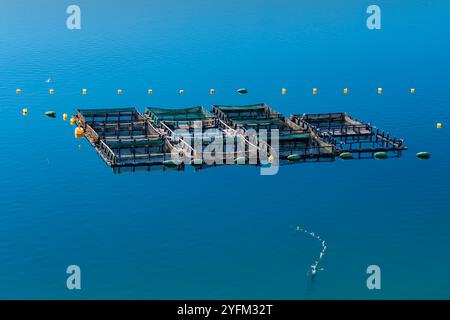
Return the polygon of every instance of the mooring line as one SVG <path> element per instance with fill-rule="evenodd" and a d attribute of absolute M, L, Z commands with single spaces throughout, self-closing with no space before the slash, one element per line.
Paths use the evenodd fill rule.
<path fill-rule="evenodd" d="M 323 271 L 324 269 L 323 268 L 319 268 L 319 265 L 321 261 L 325 255 L 327 248 L 326 242 L 320 236 L 313 232 L 311 232 L 305 229 L 300 228 L 298 225 L 296 229 L 298 232 L 302 232 L 316 240 L 320 242 L 322 247 L 322 250 L 321 250 L 317 259 L 311 266 L 311 270 L 308 272 L 308 276 L 310 273 L 312 277 L 316 275 L 318 271 Z"/>

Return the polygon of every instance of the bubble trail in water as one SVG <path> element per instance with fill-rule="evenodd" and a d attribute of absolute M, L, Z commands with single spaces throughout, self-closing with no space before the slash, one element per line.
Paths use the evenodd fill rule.
<path fill-rule="evenodd" d="M 301 232 L 315 239 L 321 243 L 322 249 L 319 254 L 318 258 L 311 266 L 311 270 L 307 273 L 312 275 L 310 276 L 314 276 L 316 275 L 318 271 L 323 271 L 324 269 L 323 268 L 319 268 L 319 265 L 324 256 L 327 249 L 326 242 L 320 236 L 313 232 L 311 232 L 305 229 L 303 229 L 299 226 L 297 226 L 296 229 L 297 232 Z"/>

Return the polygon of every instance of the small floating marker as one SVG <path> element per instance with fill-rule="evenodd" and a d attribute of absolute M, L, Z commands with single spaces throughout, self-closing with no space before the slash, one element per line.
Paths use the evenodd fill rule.
<path fill-rule="evenodd" d="M 53 95 L 55 91 L 53 90 L 55 89 L 50 89 L 49 92 L 50 95 Z"/>
<path fill-rule="evenodd" d="M 149 95 L 153 94 L 153 90 L 152 89 L 148 89 L 148 93 Z"/>
<path fill-rule="evenodd" d="M 85 95 L 87 94 L 87 89 L 82 89 L 82 94 Z"/>
<path fill-rule="evenodd" d="M 286 88 L 282 88 L 281 92 L 283 96 L 284 95 L 287 93 L 287 92 Z"/>
<path fill-rule="evenodd" d="M 431 158 L 431 154 L 427 152 L 418 152 L 416 155 L 416 157 L 422 160 L 430 159 Z"/>
<path fill-rule="evenodd" d="M 271 164 L 273 163 L 275 159 L 273 155 L 270 155 L 268 158 L 268 163 Z"/>
<path fill-rule="evenodd" d="M 247 94 L 248 92 L 249 91 L 245 88 L 241 88 L 237 89 L 237 92 L 240 94 Z"/>
<path fill-rule="evenodd" d="M 210 93 L 211 95 L 215 94 L 215 89 L 210 89 Z"/>
<path fill-rule="evenodd" d="M 177 167 L 178 165 L 178 163 L 173 160 L 165 160 L 164 162 L 163 160 L 163 165 L 167 167 L 174 168 L 172 167 Z"/>
<path fill-rule="evenodd" d="M 383 89 L 381 88 L 382 87 L 378 88 L 378 92 L 377 90 L 378 94 L 382 94 Z"/>
<path fill-rule="evenodd" d="M 27 108 L 23 108 L 22 113 L 25 117 L 28 113 L 28 109 Z"/>
<path fill-rule="evenodd" d="M 63 115 L 63 119 L 65 122 L 68 118 L 68 114 L 64 113 Z"/>
<path fill-rule="evenodd" d="M 183 94 L 186 92 L 182 89 L 180 89 L 179 92 L 179 94 Z"/>
<path fill-rule="evenodd" d="M 118 89 L 117 92 L 118 95 L 120 95 L 124 92 L 123 91 L 122 89 Z"/>
<path fill-rule="evenodd" d="M 70 120 L 70 125 L 74 125 L 76 121 L 76 119 L 73 115 Z"/>
<path fill-rule="evenodd" d="M 415 88 L 411 88 L 410 91 L 411 94 L 414 94 L 415 92 Z"/>
<path fill-rule="evenodd" d="M 56 112 L 54 111 L 49 111 L 45 112 L 45 115 L 48 117 L 55 118 L 56 116 Z"/>
<path fill-rule="evenodd" d="M 313 94 L 316 95 L 317 93 L 317 88 L 313 88 Z"/>
<path fill-rule="evenodd" d="M 437 123 L 436 125 L 437 129 L 441 129 L 442 128 L 442 124 L 441 123 Z"/>
<path fill-rule="evenodd" d="M 385 152 L 376 152 L 374 155 L 375 158 L 378 159 L 382 160 L 383 159 L 387 159 L 388 157 L 387 153 Z"/>
<path fill-rule="evenodd" d="M 348 94 L 348 88 L 344 88 L 343 92 L 344 94 Z"/>
<path fill-rule="evenodd" d="M 22 90 L 21 92 L 21 89 L 16 89 L 16 94 L 21 94 Z"/>
<path fill-rule="evenodd" d="M 353 159 L 353 154 L 349 152 L 344 152 L 340 154 L 339 157 L 343 160 L 349 160 Z"/>
<path fill-rule="evenodd" d="M 76 138 L 82 138 L 84 134 L 84 132 L 83 128 L 79 127 L 76 127 L 75 130 L 74 134 Z"/>
<path fill-rule="evenodd" d="M 287 155 L 287 160 L 292 161 L 292 162 L 297 161 L 301 159 L 301 155 L 297 154 L 293 154 L 288 156 Z"/>

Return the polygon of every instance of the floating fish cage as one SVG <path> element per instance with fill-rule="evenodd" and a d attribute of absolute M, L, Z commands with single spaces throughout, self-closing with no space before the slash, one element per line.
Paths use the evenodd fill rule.
<path fill-rule="evenodd" d="M 145 111 L 145 115 L 155 126 L 165 133 L 165 137 L 188 157 L 196 169 L 227 164 L 233 164 L 249 158 L 250 152 L 246 141 L 240 141 L 239 136 L 227 130 L 220 126 L 218 118 L 213 114 L 205 110 L 201 105 L 197 107 L 191 107 L 174 109 L 147 107 Z M 206 152 L 209 156 L 209 159 L 204 161 L 202 159 Z M 216 145 L 215 142 L 220 143 Z"/>
<path fill-rule="evenodd" d="M 83 127 L 86 137 L 107 164 L 113 168 L 114 172 L 168 170 L 183 170 L 185 165 L 174 163 L 171 159 L 171 152 L 173 147 L 158 129 L 134 108 L 118 108 L 116 109 L 82 109 L 77 111 L 76 118 L 78 126 Z"/>
<path fill-rule="evenodd" d="M 382 156 L 399 157 L 402 151 L 407 149 L 402 139 L 398 139 L 379 129 L 369 124 L 353 118 L 345 112 L 337 113 L 310 114 L 296 115 L 291 116 L 292 121 L 303 128 L 315 133 L 319 139 L 334 146 L 336 155 L 349 154 L 356 154 L 357 158 L 370 158 Z"/>
<path fill-rule="evenodd" d="M 230 127 L 236 130 L 242 130 L 247 136 L 251 136 L 250 132 L 260 134 L 264 129 L 267 134 L 266 139 L 266 143 L 260 144 L 259 149 L 268 154 L 276 154 L 280 160 L 280 164 L 290 164 L 295 162 L 318 161 L 332 161 L 334 158 L 334 146 L 319 139 L 314 132 L 307 128 L 300 126 L 269 107 L 267 104 L 262 103 L 260 104 L 237 106 L 229 106 L 217 105 L 213 106 L 213 113 L 217 115 L 224 127 Z M 275 145 L 274 134 L 277 134 L 277 140 L 278 146 Z"/>
<path fill-rule="evenodd" d="M 222 165 L 236 164 L 257 165 L 267 165 L 276 159 L 279 165 L 307 162 L 334 161 L 337 156 L 343 159 L 400 157 L 402 151 L 407 149 L 402 140 L 393 137 L 381 130 L 351 117 L 346 113 L 334 113 L 293 115 L 288 119 L 265 104 L 234 106 L 213 105 L 212 112 L 206 111 L 202 106 L 178 109 L 169 109 L 148 107 L 143 115 L 136 108 L 90 109 L 77 110 L 76 119 L 78 126 L 83 128 L 85 136 L 94 147 L 102 158 L 116 173 L 140 171 L 168 170 L 181 171 L 185 168 L 184 164 L 189 164 L 197 170 Z M 173 155 L 178 155 L 178 159 L 174 159 Z"/>

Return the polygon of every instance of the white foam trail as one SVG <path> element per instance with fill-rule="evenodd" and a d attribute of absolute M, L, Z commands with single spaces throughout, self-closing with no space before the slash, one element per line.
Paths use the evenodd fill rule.
<path fill-rule="evenodd" d="M 319 254 L 319 256 L 317 260 L 311 265 L 311 269 L 310 271 L 311 275 L 316 275 L 317 271 L 321 271 L 325 270 L 323 268 L 319 268 L 319 265 L 321 261 L 325 255 L 325 252 L 327 248 L 325 240 L 324 240 L 318 235 L 316 236 L 314 232 L 309 232 L 305 229 L 301 229 L 298 225 L 296 229 L 298 232 L 302 232 L 310 236 L 314 239 L 316 239 L 321 243 L 322 249 Z"/>

